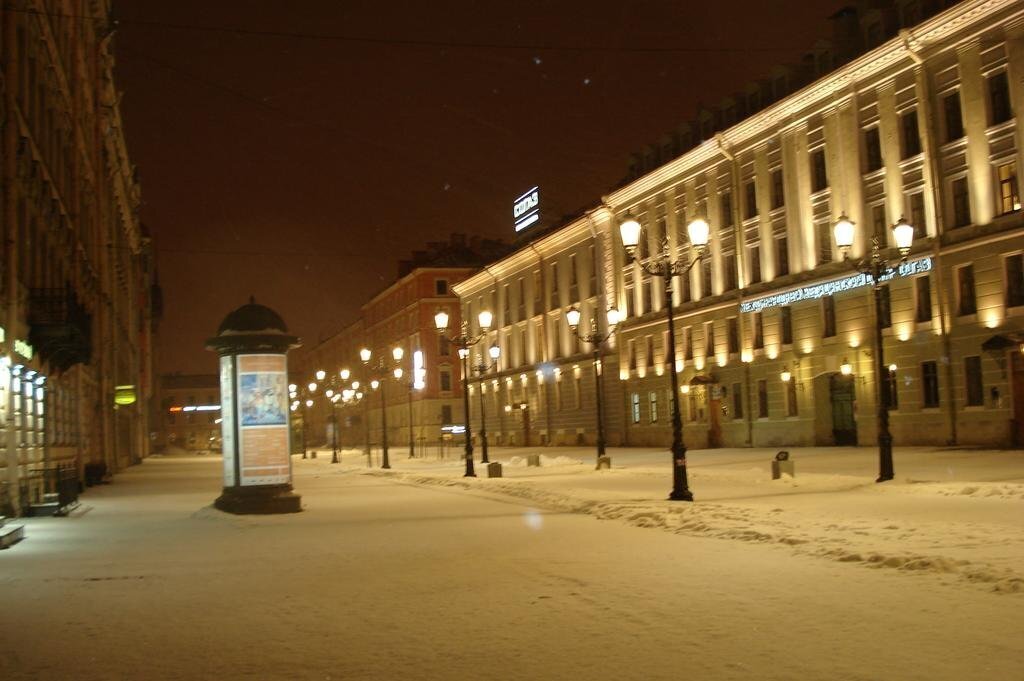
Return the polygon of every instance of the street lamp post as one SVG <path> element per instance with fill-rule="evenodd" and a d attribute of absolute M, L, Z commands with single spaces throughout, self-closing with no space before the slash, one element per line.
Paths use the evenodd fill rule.
<path fill-rule="evenodd" d="M 483 375 L 492 368 L 497 366 L 497 361 L 500 356 L 500 347 L 495 344 L 488 349 L 488 354 L 491 359 L 491 363 L 485 364 L 482 360 L 473 368 L 480 378 L 479 387 L 481 431 L 482 458 L 481 463 L 489 463 L 488 444 L 486 429 L 485 404 L 483 389 L 484 384 Z"/>
<path fill-rule="evenodd" d="M 629 217 L 620 224 L 620 235 L 629 262 L 637 262 L 642 270 L 650 275 L 664 278 L 665 304 L 669 336 L 668 340 L 669 350 L 666 354 L 667 369 L 670 376 L 673 409 L 672 420 L 673 436 L 671 450 L 673 470 L 673 486 L 668 500 L 693 501 L 693 496 L 688 487 L 686 463 L 686 447 L 683 441 L 682 426 L 679 404 L 679 392 L 676 368 L 676 340 L 674 326 L 673 299 L 673 277 L 686 275 L 703 257 L 708 243 L 710 227 L 704 218 L 696 218 L 688 224 L 689 241 L 695 252 L 687 263 L 672 258 L 668 250 L 667 241 L 662 241 L 660 253 L 644 261 L 636 258 L 642 227 L 635 218 Z"/>
<path fill-rule="evenodd" d="M 382 413 L 382 460 L 381 469 L 390 469 L 388 442 L 387 438 L 386 397 L 386 380 L 382 380 L 374 379 L 371 383 L 371 388 L 380 390 Z"/>
<path fill-rule="evenodd" d="M 372 467 L 372 460 L 370 436 L 369 413 L 369 399 L 363 400 L 363 413 L 365 444 L 365 452 L 368 467 Z M 364 367 L 363 375 L 365 382 L 369 380 L 368 372 L 369 372 L 368 364 L 371 358 L 372 352 L 367 348 L 362 348 L 359 353 L 361 361 Z"/>
<path fill-rule="evenodd" d="M 443 309 L 436 313 L 434 318 L 436 328 L 441 336 L 457 347 L 462 364 L 462 380 L 463 384 L 465 453 L 466 467 L 464 477 L 476 477 L 473 463 L 473 449 L 470 420 L 468 386 L 468 367 L 469 348 L 477 344 L 485 337 L 491 326 L 493 319 L 492 313 L 486 310 L 479 312 L 478 319 L 480 334 L 473 336 L 469 335 L 467 325 L 463 320 L 461 335 L 452 337 L 447 335 L 449 316 Z"/>
<path fill-rule="evenodd" d="M 603 367 L 599 368 L 601 347 L 604 342 L 613 334 L 620 320 L 618 309 L 612 308 L 606 311 L 607 327 L 604 333 L 599 332 L 593 319 L 591 323 L 592 333 L 580 333 L 579 328 L 581 313 L 577 307 L 572 307 L 566 314 L 567 323 L 576 337 L 583 342 L 593 344 L 593 366 L 595 385 L 597 420 L 596 466 L 599 470 L 604 462 L 610 467 L 610 461 L 606 456 L 606 446 L 602 395 L 603 391 Z"/>
<path fill-rule="evenodd" d="M 882 327 L 879 322 L 882 308 L 881 282 L 892 272 L 891 262 L 882 255 L 882 246 L 877 235 L 873 236 L 870 255 L 855 263 L 854 268 L 871 278 L 876 321 L 875 326 L 875 355 L 874 370 L 876 383 L 879 455 L 879 475 L 875 482 L 884 482 L 893 479 L 892 437 L 889 427 L 889 384 L 882 378 L 888 376 L 888 368 L 884 360 Z M 834 226 L 836 245 L 846 261 L 854 240 L 855 224 L 843 213 Z M 913 243 L 914 228 L 902 217 L 891 229 L 900 257 L 900 263 L 905 262 Z"/>
<path fill-rule="evenodd" d="M 332 402 L 332 447 L 333 451 L 331 463 L 336 464 L 340 462 L 338 450 L 338 429 L 337 402 L 343 397 L 341 392 L 335 391 L 333 395 L 328 395 Z M 339 377 L 341 382 L 347 381 L 350 375 L 349 369 L 342 369 L 339 373 Z"/>

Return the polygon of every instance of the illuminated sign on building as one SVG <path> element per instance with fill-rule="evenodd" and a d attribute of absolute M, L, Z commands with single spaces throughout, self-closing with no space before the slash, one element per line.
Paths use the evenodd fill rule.
<path fill-rule="evenodd" d="M 27 359 L 31 360 L 34 354 L 33 346 L 24 340 L 16 339 L 15 338 L 13 346 L 16 353 Z"/>
<path fill-rule="evenodd" d="M 426 371 L 424 365 L 424 354 L 420 349 L 413 352 L 413 388 L 417 390 L 421 390 L 425 388 L 425 383 Z"/>
<path fill-rule="evenodd" d="M 844 277 L 743 301 L 740 307 L 741 312 L 756 312 L 771 308 L 786 306 L 800 301 L 817 299 L 870 285 L 872 281 L 870 275 L 861 273 Z M 895 277 L 906 277 L 932 271 L 932 261 L 929 256 L 921 259 L 899 264 L 897 268 L 891 268 L 881 277 L 881 281 L 887 281 Z"/>
<path fill-rule="evenodd" d="M 539 187 L 534 187 L 515 200 L 513 206 L 514 228 L 517 233 L 537 222 L 540 218 Z"/>
<path fill-rule="evenodd" d="M 130 405 L 135 403 L 137 398 L 135 387 L 134 385 L 119 385 L 115 387 L 115 393 L 114 400 L 115 404 L 122 406 Z"/>

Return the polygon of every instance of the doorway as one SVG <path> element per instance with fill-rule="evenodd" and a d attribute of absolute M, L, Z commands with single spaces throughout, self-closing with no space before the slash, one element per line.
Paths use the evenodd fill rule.
<path fill-rule="evenodd" d="M 857 430 L 855 416 L 855 391 L 854 378 L 837 373 L 830 376 L 830 395 L 832 411 L 832 423 L 833 441 L 836 446 L 857 446 Z"/>
<path fill-rule="evenodd" d="M 1011 352 L 1010 357 L 1012 376 L 1013 408 L 1014 419 L 1013 436 L 1014 447 L 1024 447 L 1024 355 L 1019 352 Z"/>

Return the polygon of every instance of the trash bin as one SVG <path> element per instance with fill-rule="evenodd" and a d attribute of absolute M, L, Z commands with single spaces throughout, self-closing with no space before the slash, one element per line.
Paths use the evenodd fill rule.
<path fill-rule="evenodd" d="M 487 476 L 490 478 L 499 478 L 503 477 L 502 472 L 502 467 L 501 463 L 497 462 L 489 462 L 487 465 Z"/>
<path fill-rule="evenodd" d="M 795 477 L 795 469 L 794 462 L 790 460 L 788 451 L 781 451 L 776 454 L 775 459 L 771 462 L 772 476 L 773 481 L 779 479 L 785 474 L 791 477 Z"/>

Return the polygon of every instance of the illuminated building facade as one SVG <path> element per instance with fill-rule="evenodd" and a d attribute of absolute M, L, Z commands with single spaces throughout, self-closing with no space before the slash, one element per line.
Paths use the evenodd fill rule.
<path fill-rule="evenodd" d="M 308 425 L 306 432 L 307 445 L 331 447 L 331 414 L 337 415 L 339 444 L 348 447 L 361 447 L 365 442 L 368 423 L 370 441 L 378 447 L 382 440 L 382 410 L 379 393 L 369 387 L 372 380 L 386 381 L 388 441 L 391 447 L 408 447 L 411 417 L 413 439 L 417 449 L 438 444 L 443 426 L 462 422 L 461 372 L 455 348 L 442 341 L 434 327 L 434 314 L 441 308 L 449 310 L 454 325 L 459 325 L 458 300 L 452 290 L 453 285 L 475 271 L 475 267 L 416 267 L 362 305 L 360 318 L 340 332 L 303 352 L 296 384 L 300 386 L 316 381 L 316 371 L 323 370 L 326 376 L 319 384 L 311 407 L 305 407 L 306 394 L 297 396 L 300 415 Z M 358 380 L 363 402 L 331 400 L 325 391 L 335 393 L 351 385 Z M 365 366 L 359 356 L 363 347 L 372 351 L 370 362 Z M 402 347 L 403 359 L 397 364 L 392 355 L 394 347 Z M 394 379 L 393 368 L 400 365 L 404 373 L 401 379 Z M 339 376 L 342 369 L 349 369 L 349 379 L 343 382 Z"/>
<path fill-rule="evenodd" d="M 159 421 L 155 425 L 154 451 L 171 451 L 178 449 L 194 452 L 220 452 L 221 430 L 221 407 L 219 381 L 219 375 L 188 375 L 173 374 L 160 376 L 157 400 L 159 407 Z"/>
<path fill-rule="evenodd" d="M 610 193 L 587 215 L 537 239 L 457 287 L 466 319 L 482 304 L 495 306 L 495 335 L 503 349 L 498 401 L 515 402 L 521 379 L 553 415 L 537 442 L 586 441 L 594 428 L 593 408 L 565 409 L 565 377 L 586 361 L 586 348 L 574 348 L 563 318 L 568 306 L 581 303 L 584 321 L 612 305 L 626 316 L 611 344 L 616 351 L 605 370 L 620 380 L 605 382 L 610 443 L 665 444 L 670 440 L 671 397 L 665 370 L 679 371 L 685 439 L 690 447 L 873 444 L 876 436 L 876 383 L 872 367 L 874 326 L 882 325 L 893 436 L 897 444 L 1021 444 L 1024 426 L 1024 229 L 1019 186 L 1024 120 L 1024 5 L 1007 0 L 970 0 L 941 8 L 938 3 L 880 3 L 842 19 L 860 31 L 860 49 L 783 97 L 771 97 L 772 80 L 747 117 L 698 117 L 693 144 Z M 674 281 L 677 342 L 674 357 L 668 347 L 663 283 L 627 263 L 617 227 L 627 215 L 643 223 L 640 259 L 665 248 L 684 263 L 692 257 L 685 225 L 700 216 L 712 226 L 708 254 L 689 274 Z M 917 229 L 912 252 L 886 283 L 877 320 L 870 288 L 850 263 L 867 255 L 875 236 L 892 262 L 899 262 L 889 229 L 903 216 Z M 844 213 L 856 224 L 850 262 L 834 247 L 833 226 Z M 533 383 L 551 372 L 556 380 L 541 390 Z"/>
<path fill-rule="evenodd" d="M 501 350 L 495 368 L 469 376 L 474 429 L 479 433 L 481 390 L 489 443 L 497 445 L 594 444 L 596 437 L 596 401 L 593 346 L 579 341 L 566 322 L 565 312 L 574 306 L 581 310 L 581 333 L 606 330 L 606 308 L 615 305 L 614 278 L 611 268 L 610 214 L 604 210 L 579 217 L 540 236 L 456 286 L 471 334 L 479 334 L 477 316 L 484 309 L 493 313 L 493 329 L 470 352 L 471 366 L 489 365 L 488 348 L 496 344 Z M 614 445 L 624 443 L 622 386 L 618 380 L 618 354 L 607 349 L 618 347 L 615 335 L 601 349 L 599 361 L 607 379 L 603 383 L 607 443 Z"/>
<path fill-rule="evenodd" d="M 41 499 L 48 486 L 47 472 L 59 467 L 75 471 L 80 478 L 89 463 L 112 474 L 148 455 L 148 402 L 152 392 L 152 340 L 155 293 L 150 245 L 136 215 L 141 194 L 127 150 L 113 70 L 113 22 L 80 20 L 77 3 L 30 1 L 4 5 L 0 13 L 0 51 L 2 62 L 0 93 L 0 228 L 3 232 L 3 279 L 0 283 L 0 392 L 0 470 L 0 509 L 19 514 Z M 90 2 L 90 15 L 110 17 L 110 1 Z"/>

